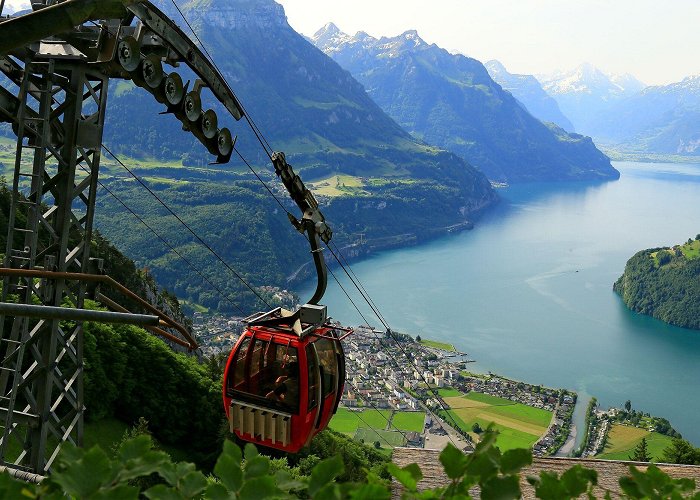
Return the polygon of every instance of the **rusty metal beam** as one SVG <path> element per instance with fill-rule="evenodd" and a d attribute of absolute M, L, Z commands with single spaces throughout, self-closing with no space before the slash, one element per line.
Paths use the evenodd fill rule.
<path fill-rule="evenodd" d="M 177 330 L 187 340 L 189 349 L 196 349 L 199 345 L 186 328 L 175 321 L 153 306 L 142 298 L 107 275 L 101 275 L 80 273 L 47 271 L 30 269 L 17 269 L 0 267 L 0 276 L 23 277 L 50 279 L 56 279 L 73 280 L 87 282 L 96 282 L 106 284 L 115 289 L 127 297 L 137 302 L 149 312 L 158 317 L 165 326 Z"/>

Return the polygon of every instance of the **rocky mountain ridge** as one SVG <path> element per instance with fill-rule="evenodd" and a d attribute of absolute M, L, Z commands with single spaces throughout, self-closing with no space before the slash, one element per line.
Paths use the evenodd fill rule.
<path fill-rule="evenodd" d="M 522 103 L 531 114 L 542 121 L 552 122 L 568 131 L 574 131 L 574 126 L 570 121 L 561 111 L 555 99 L 550 96 L 542 87 L 539 81 L 532 75 L 512 74 L 498 61 L 492 60 L 484 64 L 490 76 L 505 90 L 510 92 L 518 101 Z"/>
<path fill-rule="evenodd" d="M 434 44 L 427 44 L 414 29 L 395 37 L 375 38 L 361 32 L 351 37 L 343 33 L 334 24 L 328 24 L 312 37 L 318 47 L 352 73 L 365 87 L 369 95 L 393 118 L 416 137 L 456 153 L 481 169 L 490 179 L 511 182 L 543 180 L 609 179 L 619 177 L 606 156 L 596 149 L 590 138 L 568 133 L 555 125 L 546 125 L 535 118 L 517 102 L 513 96 L 492 80 L 484 66 L 475 59 L 449 53 Z"/>

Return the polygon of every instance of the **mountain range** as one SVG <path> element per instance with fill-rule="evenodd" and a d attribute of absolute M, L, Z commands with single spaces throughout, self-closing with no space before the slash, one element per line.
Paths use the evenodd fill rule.
<path fill-rule="evenodd" d="M 313 36 L 314 43 L 362 83 L 373 100 L 403 127 L 420 139 L 458 154 L 483 171 L 490 179 L 509 182 L 530 181 L 613 179 L 619 176 L 607 157 L 597 149 L 590 138 L 567 132 L 554 124 L 545 124 L 534 117 L 508 92 L 492 80 L 482 63 L 466 56 L 452 54 L 434 44 L 430 45 L 420 38 L 416 31 L 408 31 L 396 37 L 378 39 L 362 32 L 350 37 L 330 22 Z"/>
<path fill-rule="evenodd" d="M 536 75 L 545 91 L 556 100 L 565 116 L 573 123 L 575 131 L 596 137 L 595 132 L 599 114 L 609 108 L 616 103 L 637 93 L 644 89 L 645 85 L 630 74 L 614 75 L 605 73 L 589 63 L 584 63 L 569 71 L 557 72 L 550 75 Z"/>
<path fill-rule="evenodd" d="M 614 104 L 596 116 L 595 127 L 591 132 L 602 142 L 617 145 L 620 149 L 639 152 L 685 155 L 700 155 L 700 75 L 688 77 L 679 82 L 661 86 L 651 86 L 636 94 Z"/>
<path fill-rule="evenodd" d="M 574 126 L 562 112 L 559 107 L 556 100 L 545 91 L 539 81 L 533 75 L 511 74 L 498 60 L 491 60 L 484 64 L 491 78 L 499 84 L 505 90 L 509 92 L 534 116 L 542 121 L 551 122 L 568 131 L 574 131 Z"/>

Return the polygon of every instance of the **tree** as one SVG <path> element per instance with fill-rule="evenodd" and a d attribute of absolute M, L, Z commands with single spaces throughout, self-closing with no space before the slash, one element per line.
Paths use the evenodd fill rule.
<path fill-rule="evenodd" d="M 627 400 L 624 405 L 625 410 L 628 412 L 632 411 L 631 410 L 631 401 L 629 400 Z"/>
<path fill-rule="evenodd" d="M 692 446 L 688 441 L 678 438 L 674 438 L 671 444 L 663 452 L 662 461 L 667 463 L 682 464 L 700 464 L 700 451 Z"/>
<path fill-rule="evenodd" d="M 695 238 L 696 241 L 700 241 L 700 234 L 697 234 Z"/>
<path fill-rule="evenodd" d="M 475 422 L 472 426 L 472 431 L 477 434 L 479 434 L 483 432 L 483 431 L 478 422 Z"/>
<path fill-rule="evenodd" d="M 416 338 L 416 342 L 419 342 L 419 344 L 422 340 L 420 336 L 421 335 L 417 335 Z"/>
<path fill-rule="evenodd" d="M 642 438 L 642 439 L 634 449 L 632 455 L 629 456 L 629 459 L 633 461 L 646 462 L 652 461 L 648 451 L 648 447 L 647 443 L 646 438 Z"/>
<path fill-rule="evenodd" d="M 375 449 L 377 449 L 381 448 L 381 443 L 378 441 L 374 441 L 374 443 L 373 444 Z"/>

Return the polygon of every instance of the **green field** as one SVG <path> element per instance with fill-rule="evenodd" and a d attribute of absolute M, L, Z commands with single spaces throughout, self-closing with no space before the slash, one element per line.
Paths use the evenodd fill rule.
<path fill-rule="evenodd" d="M 420 343 L 425 346 L 451 352 L 456 352 L 456 348 L 452 344 L 431 340 L 425 339 L 421 339 Z"/>
<path fill-rule="evenodd" d="M 339 432 L 354 435 L 359 427 L 368 427 L 378 429 L 385 429 L 391 412 L 390 410 L 371 410 L 353 411 L 340 407 L 329 423 L 329 427 Z"/>
<path fill-rule="evenodd" d="M 391 424 L 391 429 L 399 429 L 405 431 L 412 431 L 422 433 L 424 427 L 425 415 L 423 411 L 410 412 L 406 411 L 402 411 L 400 412 L 395 412 Z"/>
<path fill-rule="evenodd" d="M 475 422 L 483 429 L 492 423 L 499 432 L 497 444 L 502 451 L 517 448 L 529 448 L 544 434 L 552 418 L 552 412 L 532 407 L 501 398 L 472 392 L 467 395 L 455 396 L 443 396 L 444 401 L 450 406 L 449 414 L 457 421 L 458 425 L 478 440 L 478 436 L 471 431 Z"/>
<path fill-rule="evenodd" d="M 664 449 L 670 445 L 672 441 L 671 437 L 639 428 L 623 425 L 613 424 L 603 453 L 595 456 L 595 458 L 618 460 L 628 460 L 634 449 L 638 445 L 642 438 L 646 438 L 648 447 L 648 451 L 653 461 L 660 461 Z"/>
<path fill-rule="evenodd" d="M 310 184 L 310 189 L 315 193 L 326 196 L 334 197 L 353 194 L 354 195 L 369 194 L 363 188 L 365 184 L 361 178 L 343 174 L 333 176 Z"/>
<path fill-rule="evenodd" d="M 394 411 L 392 416 L 392 410 L 373 410 L 353 411 L 341 407 L 330 421 L 329 428 L 353 437 L 357 440 L 362 440 L 366 443 L 373 443 L 378 440 L 384 448 L 388 447 L 387 441 L 393 446 L 401 446 L 405 445 L 405 439 L 400 431 L 409 431 L 422 432 L 424 423 L 425 415 L 423 411 Z M 386 430 L 389 417 L 391 422 L 390 430 Z"/>
<path fill-rule="evenodd" d="M 361 428 L 358 428 L 354 435 L 354 439 L 369 444 L 379 441 L 382 447 L 387 447 L 390 445 L 393 447 L 406 445 L 406 441 L 402 433 L 395 430 L 389 431 L 377 429 Z"/>
<path fill-rule="evenodd" d="M 439 388 L 438 391 L 439 396 L 443 398 L 450 397 L 460 397 L 464 394 L 462 393 L 456 389 L 450 388 Z"/>

